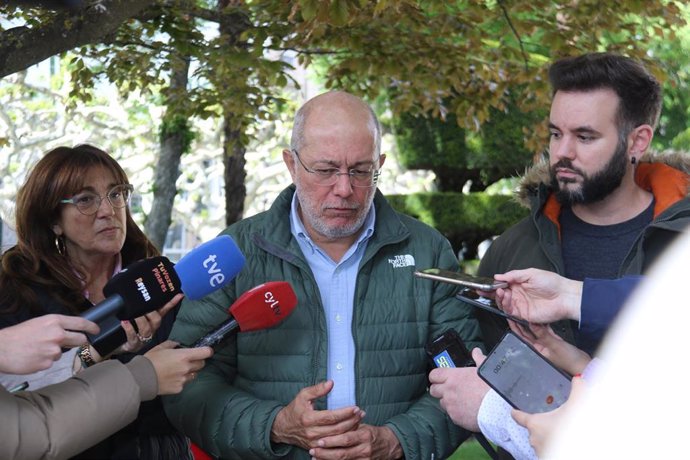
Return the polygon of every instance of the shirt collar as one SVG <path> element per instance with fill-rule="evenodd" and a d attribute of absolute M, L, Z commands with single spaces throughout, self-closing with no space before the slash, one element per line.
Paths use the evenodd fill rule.
<path fill-rule="evenodd" d="M 111 273 L 111 278 L 117 274 L 121 271 L 122 271 L 122 258 L 120 253 L 119 253 L 114 257 L 116 257 L 114 269 L 112 275 Z M 90 297 L 90 292 L 86 289 L 84 289 L 83 294 L 85 298 L 89 299 Z M 85 286 L 84 280 L 80 278 L 82 282 L 82 286 Z M 76 273 L 78 277 L 79 276 L 78 271 L 77 273 L 75 269 L 75 275 Z"/>

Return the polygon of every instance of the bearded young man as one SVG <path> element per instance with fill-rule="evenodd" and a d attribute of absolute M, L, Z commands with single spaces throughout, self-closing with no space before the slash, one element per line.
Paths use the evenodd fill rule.
<path fill-rule="evenodd" d="M 247 258 L 247 264 L 231 284 L 200 301 L 183 303 L 171 336 L 182 343 L 191 343 L 227 318 L 227 308 L 246 290 L 267 281 L 286 280 L 293 286 L 299 302 L 291 315 L 273 329 L 236 334 L 217 347 L 213 358 L 179 397 L 163 400 L 170 420 L 209 453 L 219 458 L 360 459 L 438 459 L 447 458 L 470 433 L 454 425 L 426 390 L 428 365 L 423 346 L 447 328 L 455 328 L 469 346 L 479 346 L 479 326 L 468 307 L 454 299 L 455 287 L 444 283 L 433 283 L 413 277 L 416 267 L 460 268 L 450 245 L 440 233 L 415 219 L 395 212 L 375 186 L 386 156 L 380 152 L 381 129 L 373 111 L 361 99 L 344 92 L 328 92 L 309 100 L 295 116 L 290 149 L 283 150 L 283 158 L 294 184 L 285 189 L 267 211 L 236 223 L 227 229 Z"/>
<path fill-rule="evenodd" d="M 574 280 L 589 278 L 612 279 L 632 274 L 643 274 L 674 237 L 690 222 L 688 160 L 679 155 L 647 155 L 660 114 L 662 99 L 660 85 L 641 64 L 627 57 L 606 53 L 594 53 L 558 60 L 548 69 L 553 96 L 549 122 L 550 131 L 549 160 L 532 168 L 522 180 L 519 196 L 531 209 L 530 215 L 506 231 L 492 245 L 482 260 L 478 270 L 480 274 L 488 276 L 513 270 L 533 267 L 552 271 Z M 553 324 L 554 330 L 568 341 L 591 354 L 599 343 L 578 341 L 576 322 L 565 321 Z M 493 347 L 506 328 L 506 323 L 480 313 L 480 321 L 487 347 Z"/>

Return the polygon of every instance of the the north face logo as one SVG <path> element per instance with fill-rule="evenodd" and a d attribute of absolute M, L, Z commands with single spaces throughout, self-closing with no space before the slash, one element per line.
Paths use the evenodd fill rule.
<path fill-rule="evenodd" d="M 411 266 L 415 266 L 415 258 L 411 255 L 408 254 L 404 255 L 397 255 L 393 258 L 387 261 L 395 268 L 399 268 Z"/>

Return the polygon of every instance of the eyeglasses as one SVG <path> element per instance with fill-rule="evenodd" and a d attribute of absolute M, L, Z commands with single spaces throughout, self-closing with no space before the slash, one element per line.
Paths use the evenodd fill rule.
<path fill-rule="evenodd" d="M 300 165 L 309 173 L 314 175 L 314 182 L 316 185 L 327 186 L 335 185 L 341 175 L 348 175 L 350 183 L 353 187 L 372 187 L 376 185 L 381 172 L 372 165 L 367 168 L 357 169 L 351 169 L 346 172 L 341 172 L 338 168 L 328 167 L 311 169 L 303 163 L 296 149 L 292 149 Z"/>
<path fill-rule="evenodd" d="M 121 184 L 110 189 L 106 195 L 102 197 L 93 192 L 84 192 L 76 195 L 71 198 L 63 199 L 59 202 L 65 204 L 72 204 L 76 206 L 80 213 L 87 215 L 92 215 L 98 212 L 103 199 L 106 198 L 112 207 L 119 209 L 124 208 L 129 204 L 133 188 L 132 184 Z"/>

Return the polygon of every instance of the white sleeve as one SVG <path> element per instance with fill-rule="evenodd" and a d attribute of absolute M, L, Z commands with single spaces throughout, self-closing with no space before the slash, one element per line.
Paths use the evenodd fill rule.
<path fill-rule="evenodd" d="M 517 424 L 511 415 L 512 407 L 492 389 L 487 393 L 483 399 L 477 416 L 479 426 L 481 431 L 489 440 L 507 451 L 517 460 L 535 460 L 538 458 L 534 450 L 529 443 L 529 433 L 527 429 Z"/>
<path fill-rule="evenodd" d="M 10 374 L 0 373 L 0 384 L 7 389 L 9 389 L 25 381 L 29 383 L 28 391 L 35 390 L 52 384 L 59 383 L 73 377 L 73 367 L 78 347 L 75 347 L 63 353 L 60 359 L 54 362 L 50 368 L 32 374 L 24 375 Z"/>

